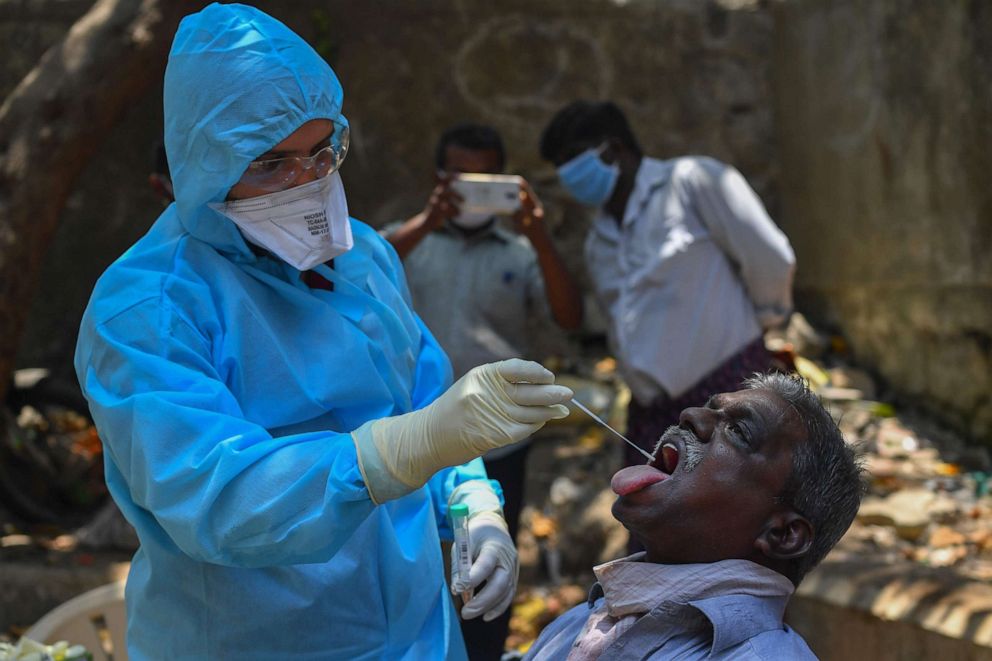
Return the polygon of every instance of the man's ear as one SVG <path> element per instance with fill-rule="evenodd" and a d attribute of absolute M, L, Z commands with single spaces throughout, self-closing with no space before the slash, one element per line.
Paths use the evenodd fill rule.
<path fill-rule="evenodd" d="M 755 542 L 755 546 L 767 557 L 778 560 L 787 560 L 801 557 L 807 553 L 813 541 L 814 531 L 810 522 L 799 514 L 791 510 L 786 510 L 772 514 L 769 518 L 764 529 Z"/>

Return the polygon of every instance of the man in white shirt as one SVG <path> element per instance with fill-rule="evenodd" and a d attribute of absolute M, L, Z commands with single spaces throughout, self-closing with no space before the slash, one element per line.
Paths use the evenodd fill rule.
<path fill-rule="evenodd" d="M 598 303 L 608 319 L 608 335 L 621 372 L 633 393 L 628 412 L 628 436 L 649 451 L 666 428 L 677 423 L 680 410 L 700 404 L 716 393 L 736 390 L 748 375 L 768 370 L 771 359 L 763 344 L 763 331 L 786 321 L 792 309 L 791 286 L 795 260 L 789 241 L 769 217 L 759 199 L 736 169 L 708 157 L 686 156 L 662 161 L 644 156 L 622 111 L 612 102 L 575 101 L 558 112 L 545 129 L 541 141 L 541 156 L 556 165 L 562 185 L 578 201 L 598 210 L 584 248 Z M 642 462 L 641 456 L 629 448 L 628 465 Z"/>

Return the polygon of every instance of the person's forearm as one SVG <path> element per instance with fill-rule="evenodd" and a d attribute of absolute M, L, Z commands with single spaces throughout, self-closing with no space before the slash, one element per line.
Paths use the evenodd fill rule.
<path fill-rule="evenodd" d="M 579 289 L 556 249 L 548 232 L 543 228 L 533 233 L 529 238 L 537 254 L 539 265 L 545 285 L 546 296 L 555 322 L 564 329 L 569 330 L 577 329 L 581 325 L 583 313 L 582 295 Z"/>
<path fill-rule="evenodd" d="M 401 259 L 405 258 L 431 230 L 427 215 L 425 211 L 410 218 L 406 221 L 386 238 L 394 248 Z"/>

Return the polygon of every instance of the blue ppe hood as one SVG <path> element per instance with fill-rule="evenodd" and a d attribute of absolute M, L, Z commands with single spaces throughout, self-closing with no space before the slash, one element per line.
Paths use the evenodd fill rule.
<path fill-rule="evenodd" d="M 213 4 L 181 21 L 169 57 L 164 84 L 165 144 L 174 190 L 179 221 L 190 234 L 238 261 L 255 258 L 234 224 L 205 205 L 222 201 L 253 159 L 271 149 L 306 122 L 315 119 L 340 119 L 344 90 L 330 67 L 307 43 L 281 23 L 253 7 L 235 4 Z"/>

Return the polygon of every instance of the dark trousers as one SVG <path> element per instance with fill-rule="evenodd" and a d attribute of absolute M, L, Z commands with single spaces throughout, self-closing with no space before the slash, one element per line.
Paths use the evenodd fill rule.
<path fill-rule="evenodd" d="M 520 514 L 523 504 L 526 463 L 530 445 L 526 445 L 509 454 L 494 460 L 483 460 L 489 477 L 500 482 L 504 497 L 504 514 L 511 537 L 515 540 L 518 529 Z M 461 628 L 470 661 L 498 661 L 502 656 L 507 635 L 512 606 L 492 622 L 484 622 L 481 617 L 461 622 Z"/>

